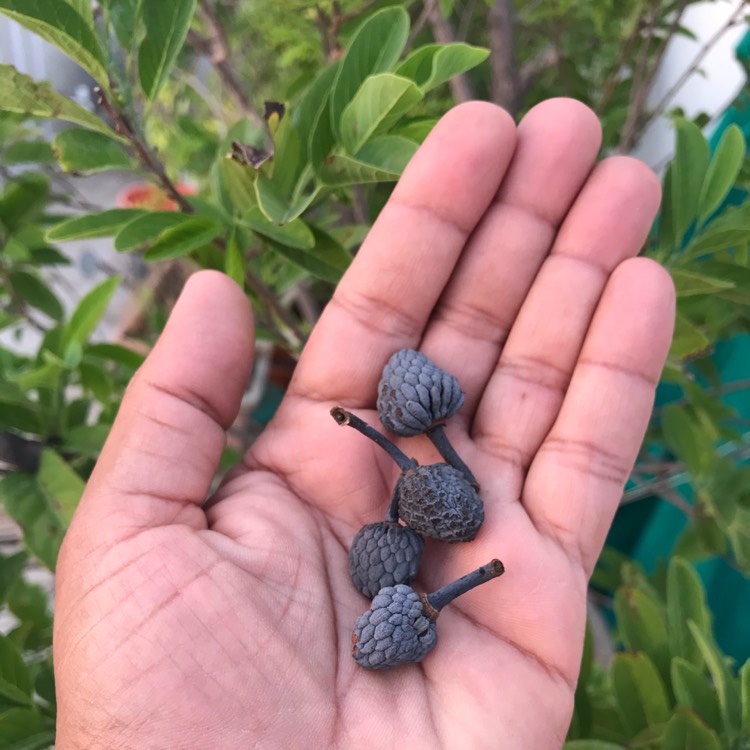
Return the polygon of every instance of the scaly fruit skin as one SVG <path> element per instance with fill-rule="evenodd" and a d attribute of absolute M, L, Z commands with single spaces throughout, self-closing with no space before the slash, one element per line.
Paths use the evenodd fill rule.
<path fill-rule="evenodd" d="M 413 436 L 425 433 L 434 425 L 451 417 L 463 405 L 464 395 L 456 378 L 438 367 L 423 354 L 411 349 L 404 349 L 395 353 L 385 366 L 378 388 L 377 406 L 381 421 L 386 428 L 397 435 Z"/>
<path fill-rule="evenodd" d="M 409 526 L 422 535 L 447 542 L 466 542 L 475 538 L 484 520 L 484 505 L 476 491 L 461 471 L 447 464 L 440 463 L 417 467 L 404 472 L 399 479 L 396 488 L 400 518 Z"/>
<path fill-rule="evenodd" d="M 381 589 L 372 602 L 371 608 L 357 619 L 354 627 L 352 654 L 359 665 L 367 669 L 382 669 L 420 661 L 430 652 L 437 642 L 437 632 L 435 624 L 426 612 L 423 600 L 410 586 L 400 584 Z"/>
<path fill-rule="evenodd" d="M 391 522 L 379 522 L 369 524 L 361 528 L 353 540 L 349 553 L 350 574 L 357 588 L 368 598 L 373 598 L 382 588 L 399 584 L 408 584 L 416 577 L 424 546 L 424 542 L 420 535 L 410 528 Z"/>

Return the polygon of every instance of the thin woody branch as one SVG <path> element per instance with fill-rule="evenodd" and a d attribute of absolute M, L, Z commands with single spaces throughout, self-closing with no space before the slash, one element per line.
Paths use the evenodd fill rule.
<path fill-rule="evenodd" d="M 659 0 L 652 0 L 644 36 L 636 62 L 631 89 L 628 113 L 623 128 L 618 148 L 620 152 L 627 152 L 631 150 L 634 144 L 644 110 L 646 105 L 649 89 L 649 82 L 647 74 L 648 62 L 656 24 Z"/>
<path fill-rule="evenodd" d="M 686 71 L 678 79 L 675 83 L 664 95 L 654 108 L 649 119 L 651 120 L 663 114 L 669 103 L 690 77 L 698 71 L 702 62 L 715 45 L 727 31 L 741 22 L 743 15 L 747 10 L 747 4 L 743 2 L 727 20 L 701 48 Z"/>
<path fill-rule="evenodd" d="M 536 57 L 523 64 L 519 70 L 518 79 L 518 92 L 517 96 L 519 104 L 522 102 L 524 97 L 536 80 L 544 71 L 557 66 L 563 61 L 559 49 L 551 45 L 542 50 Z"/>
<path fill-rule="evenodd" d="M 494 0 L 488 14 L 489 44 L 491 55 L 490 59 L 492 79 L 491 87 L 493 101 L 514 115 L 518 112 L 520 101 L 521 82 L 515 52 L 513 14 L 512 0 Z"/>
<path fill-rule="evenodd" d="M 102 90 L 97 88 L 96 93 L 100 104 L 112 119 L 117 131 L 127 138 L 143 167 L 154 176 L 159 184 L 172 199 L 183 213 L 194 214 L 195 210 L 186 198 L 180 194 L 161 163 L 137 135 L 124 114 L 114 107 Z M 247 272 L 246 277 L 246 285 L 267 307 L 272 314 L 283 323 L 287 331 L 272 327 L 276 333 L 294 346 L 300 346 L 306 338 L 290 314 L 283 308 L 274 294 L 253 273 Z M 222 251 L 226 251 L 226 243 L 221 239 L 216 239 L 213 244 Z"/>
<path fill-rule="evenodd" d="M 150 150 L 138 136 L 126 117 L 118 108 L 114 107 L 102 89 L 97 87 L 95 93 L 99 103 L 113 121 L 116 131 L 127 139 L 141 164 L 155 177 L 162 188 L 184 213 L 194 213 L 194 209 L 184 196 L 180 194 L 175 185 L 169 177 L 160 161 L 152 154 Z"/>
<path fill-rule="evenodd" d="M 267 125 L 260 114 L 255 110 L 249 97 L 238 79 L 230 58 L 230 49 L 227 34 L 210 0 L 199 0 L 200 11 L 211 31 L 211 37 L 205 37 L 192 29 L 188 32 L 188 41 L 195 50 L 204 55 L 209 59 L 217 72 L 224 86 L 235 101 L 237 105 L 255 124 L 264 129 Z"/>

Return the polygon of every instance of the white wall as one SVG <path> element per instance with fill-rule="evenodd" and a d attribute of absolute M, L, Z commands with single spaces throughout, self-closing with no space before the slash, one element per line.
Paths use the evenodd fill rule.
<path fill-rule="evenodd" d="M 6 17 L 0 15 L 0 63 L 14 65 L 19 71 L 39 80 L 49 80 L 57 90 L 68 96 L 73 96 L 78 85 L 91 83 L 89 76 L 59 50 Z"/>
<path fill-rule="evenodd" d="M 669 103 L 667 112 L 676 107 L 683 108 L 687 116 L 692 117 L 704 112 L 713 117 L 720 115 L 732 101 L 743 85 L 746 74 L 735 58 L 735 46 L 748 30 L 747 24 L 740 23 L 726 32 L 706 56 L 700 66 L 703 73 L 693 73 Z M 702 48 L 740 7 L 750 14 L 750 3 L 746 0 L 717 0 L 695 4 L 685 14 L 684 25 L 696 35 L 697 41 L 680 35 L 671 41 L 649 98 L 649 108 L 655 108 L 671 88 L 690 67 Z M 674 151 L 674 135 L 670 120 L 662 115 L 652 123 L 632 154 L 659 169 Z"/>

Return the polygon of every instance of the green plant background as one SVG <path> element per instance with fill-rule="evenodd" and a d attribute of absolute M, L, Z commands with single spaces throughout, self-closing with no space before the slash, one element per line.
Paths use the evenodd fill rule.
<path fill-rule="evenodd" d="M 670 38 L 692 34 L 681 22 L 692 2 L 607 1 L 336 2 L 229 0 L 96 0 L 0 0 L 0 12 L 61 49 L 98 83 L 98 108 L 93 113 L 7 65 L 0 68 L 0 326 L 7 333 L 0 348 L 0 493 L 6 512 L 22 530 L 22 550 L 0 557 L 0 604 L 15 624 L 0 640 L 0 748 L 45 748 L 54 742 L 55 699 L 51 655 L 51 609 L 47 594 L 24 574 L 32 560 L 53 572 L 59 545 L 128 383 L 166 319 L 168 304 L 150 301 L 145 322 L 127 345 L 92 338 L 121 281 L 109 278 L 88 292 L 69 313 L 49 283 L 47 270 L 71 263 L 66 241 L 109 237 L 116 251 L 180 269 L 220 268 L 244 287 L 260 321 L 260 338 L 293 359 L 409 159 L 439 117 L 455 101 L 471 96 L 495 100 L 517 116 L 549 96 L 571 95 L 589 104 L 603 120 L 605 153 L 630 151 L 656 116 L 668 111 L 675 125 L 675 153 L 663 173 L 663 207 L 643 252 L 668 267 L 678 292 L 678 323 L 651 424 L 591 588 L 591 609 L 609 618 L 608 659 L 589 633 L 567 748 L 750 748 L 750 644 L 746 633 L 750 607 L 750 480 L 746 364 L 750 356 L 750 231 L 748 86 L 705 136 L 703 129 L 714 112 L 690 120 L 664 100 L 649 108 L 645 104 Z M 69 179 L 127 169 L 160 190 L 162 206 L 96 209 L 77 198 Z M 260 425 L 269 418 L 282 391 L 271 384 L 253 416 Z M 13 336 L 30 327 L 39 335 L 35 353 L 23 353 Z M 39 127 L 47 119 L 67 123 L 50 140 Z M 750 35 L 737 50 L 748 69 Z M 184 195 L 177 187 L 184 180 L 196 187 L 196 195 Z M 726 27 L 743 22 L 738 12 Z"/>

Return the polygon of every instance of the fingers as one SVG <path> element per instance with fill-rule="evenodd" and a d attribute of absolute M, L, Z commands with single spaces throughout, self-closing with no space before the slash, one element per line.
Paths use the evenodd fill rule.
<path fill-rule="evenodd" d="M 499 357 L 501 348 L 541 265 L 551 249 L 558 228 L 594 166 L 601 142 L 601 127 L 594 113 L 582 104 L 572 99 L 552 99 L 535 107 L 525 116 L 518 129 L 518 142 L 512 163 L 499 192 L 471 238 L 426 330 L 421 349 L 439 364 L 449 365 L 461 383 L 467 399 L 461 414 L 471 415 Z"/>
<path fill-rule="evenodd" d="M 624 259 L 637 255 L 645 240 L 660 202 L 660 188 L 656 177 L 644 164 L 629 158 L 613 158 L 602 163 L 594 170 L 560 228 L 551 253 L 544 262 L 517 316 L 495 371 L 490 380 L 475 417 L 472 434 L 486 451 L 520 469 L 515 473 L 517 486 L 508 488 L 511 495 L 517 496 L 523 476 L 530 462 L 556 418 L 593 315 L 610 274 Z"/>
<path fill-rule="evenodd" d="M 598 307 L 576 365 L 559 415 L 530 467 L 523 492 L 523 504 L 538 530 L 555 540 L 591 574 L 643 438 L 652 408 L 655 390 L 670 344 L 674 318 L 674 290 L 668 273 L 651 260 L 640 258 L 626 261 L 612 274 Z"/>
<path fill-rule="evenodd" d="M 378 380 L 386 359 L 397 349 L 418 344 L 426 323 L 470 235 L 498 189 L 515 147 L 515 126 L 507 113 L 492 104 L 473 102 L 454 108 L 440 121 L 410 163 L 316 327 L 301 358 L 289 391 L 323 400 L 339 400 L 345 405 L 373 404 Z"/>
<path fill-rule="evenodd" d="M 188 281 L 155 348 L 129 385 L 114 425 L 73 522 L 77 524 L 93 518 L 99 524 L 98 535 L 107 529 L 116 535 L 120 529 L 142 528 L 179 522 L 199 527 L 205 526 L 205 518 L 199 506 L 205 498 L 225 444 L 225 431 L 235 418 L 250 371 L 254 341 L 252 314 L 244 292 L 224 274 L 208 271 L 195 273 Z"/>

